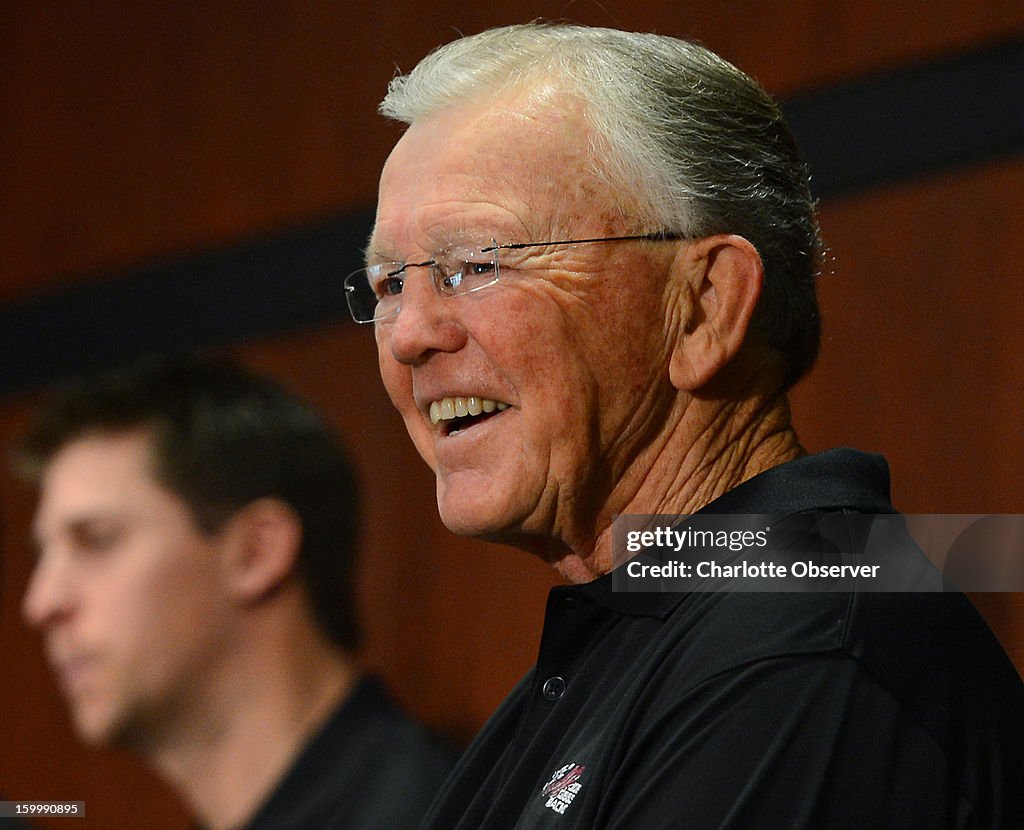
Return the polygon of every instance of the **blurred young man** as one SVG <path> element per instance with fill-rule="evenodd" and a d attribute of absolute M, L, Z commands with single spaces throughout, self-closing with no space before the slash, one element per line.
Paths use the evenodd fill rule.
<path fill-rule="evenodd" d="M 393 705 L 375 681 L 361 676 L 352 655 L 357 641 L 350 584 L 359 515 L 355 480 L 339 442 L 312 410 L 273 383 L 228 362 L 186 358 L 152 362 L 68 387 L 49 404 L 24 442 L 22 457 L 41 490 L 33 531 L 39 555 L 24 601 L 24 617 L 44 634 L 46 650 L 81 739 L 94 746 L 128 746 L 177 789 L 209 830 L 291 828 L 398 828 L 415 826 L 448 770 L 447 753 Z"/>

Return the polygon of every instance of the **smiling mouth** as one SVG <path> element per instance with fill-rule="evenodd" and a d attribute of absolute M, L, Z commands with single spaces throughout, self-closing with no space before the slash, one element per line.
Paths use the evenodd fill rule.
<path fill-rule="evenodd" d="M 429 415 L 432 425 L 441 425 L 442 435 L 451 436 L 480 423 L 509 408 L 509 404 L 497 400 L 473 396 L 466 397 L 447 397 L 431 402 L 429 409 Z"/>

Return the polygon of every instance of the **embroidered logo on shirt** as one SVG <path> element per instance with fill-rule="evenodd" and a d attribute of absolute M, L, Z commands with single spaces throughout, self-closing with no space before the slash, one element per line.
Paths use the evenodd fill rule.
<path fill-rule="evenodd" d="M 579 780 L 585 770 L 585 766 L 574 763 L 568 763 L 556 771 L 542 789 L 541 796 L 547 799 L 544 805 L 559 814 L 563 814 L 579 792 L 581 788 Z"/>

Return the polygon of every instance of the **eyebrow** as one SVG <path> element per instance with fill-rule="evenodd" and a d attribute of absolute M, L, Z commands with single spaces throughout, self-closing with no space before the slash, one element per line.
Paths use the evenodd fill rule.
<path fill-rule="evenodd" d="M 97 508 L 84 513 L 73 514 L 69 517 L 62 520 L 58 526 L 58 532 L 72 534 L 81 532 L 97 522 L 120 522 L 124 520 L 124 514 L 113 508 Z M 33 526 L 30 538 L 33 545 L 38 548 L 42 546 L 44 539 L 39 527 Z"/>
<path fill-rule="evenodd" d="M 363 250 L 363 264 L 368 265 L 376 262 L 383 263 L 400 263 L 404 261 L 401 257 L 382 253 L 383 249 L 381 247 L 372 245 L 372 239 Z"/>

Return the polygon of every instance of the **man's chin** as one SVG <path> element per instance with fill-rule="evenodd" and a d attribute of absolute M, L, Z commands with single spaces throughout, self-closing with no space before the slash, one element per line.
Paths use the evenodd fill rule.
<path fill-rule="evenodd" d="M 476 471 L 462 471 L 437 478 L 437 505 L 440 519 L 449 530 L 457 535 L 477 538 L 519 546 L 519 538 L 536 534 L 532 526 L 539 524 L 536 514 L 536 504 L 524 488 L 505 488 L 490 475 L 482 475 Z"/>
<path fill-rule="evenodd" d="M 82 744 L 95 749 L 130 746 L 132 742 L 131 737 L 132 730 L 126 725 L 123 718 L 118 718 L 112 713 L 80 706 L 72 709 L 72 722 L 75 733 Z"/>
<path fill-rule="evenodd" d="M 440 509 L 440 517 L 442 522 L 448 530 L 457 535 L 469 537 L 495 539 L 501 532 L 501 528 L 493 523 L 482 520 L 479 516 L 467 515 L 465 511 L 460 510 L 448 511 Z"/>
<path fill-rule="evenodd" d="M 456 535 L 499 540 L 514 524 L 508 517 L 495 510 L 489 505 L 467 503 L 463 501 L 453 504 L 451 499 L 438 499 L 439 515 L 443 524 Z"/>
<path fill-rule="evenodd" d="M 108 722 L 101 722 L 92 717 L 76 715 L 73 720 L 74 730 L 81 743 L 91 748 L 97 749 L 110 747 L 116 743 L 113 736 L 117 733 Z"/>
<path fill-rule="evenodd" d="M 565 548 L 558 542 L 544 535 L 524 529 L 522 522 L 503 516 L 465 511 L 447 511 L 441 510 L 440 516 L 447 529 L 456 535 L 474 538 L 519 549 L 536 556 L 549 564 L 554 564 L 566 553 Z"/>

